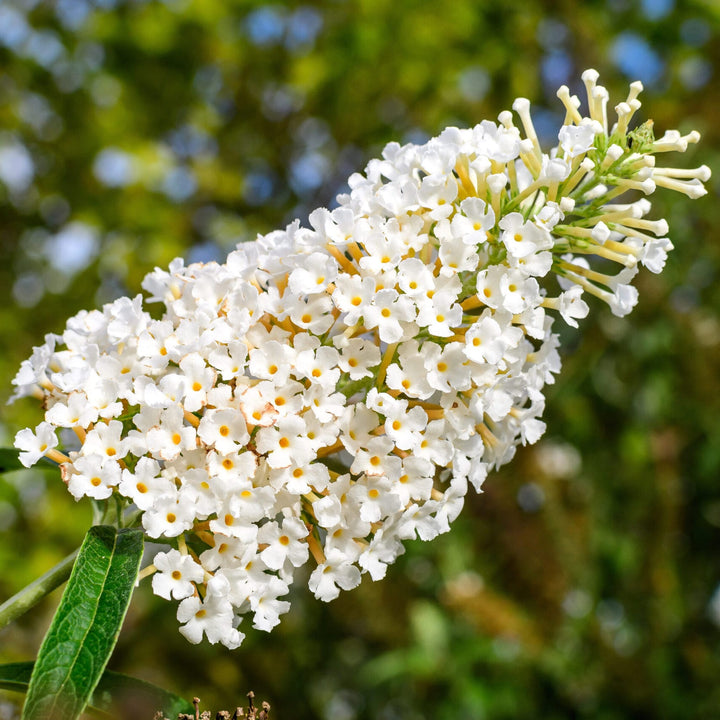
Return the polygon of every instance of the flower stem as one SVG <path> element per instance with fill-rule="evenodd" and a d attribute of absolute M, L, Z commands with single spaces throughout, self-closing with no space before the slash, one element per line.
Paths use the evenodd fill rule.
<path fill-rule="evenodd" d="M 0 630 L 22 615 L 48 594 L 67 581 L 70 575 L 78 550 L 75 550 L 53 568 L 18 592 L 0 606 Z"/>

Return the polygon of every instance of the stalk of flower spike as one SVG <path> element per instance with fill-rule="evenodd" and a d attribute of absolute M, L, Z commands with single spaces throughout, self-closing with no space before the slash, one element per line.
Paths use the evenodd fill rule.
<path fill-rule="evenodd" d="M 710 172 L 704 167 L 689 171 L 655 166 L 653 153 L 684 149 L 700 135 L 671 132 L 655 141 L 650 123 L 629 130 L 641 85 L 634 82 L 627 99 L 616 107 L 618 122 L 609 127 L 606 90 L 598 85 L 595 71 L 585 72 L 589 116 L 580 115 L 581 102 L 564 87 L 557 94 L 567 110 L 556 148 L 545 154 L 540 147 L 526 99 L 514 103 L 525 138 L 508 112 L 466 131 L 451 127 L 424 145 L 388 145 L 382 156 L 353 177 L 336 210 L 316 209 L 305 229 L 298 222 L 238 247 L 222 265 L 172 263 L 168 271 L 157 269 L 142 283 L 150 302 L 163 303 L 162 317 L 156 321 L 144 310 L 142 297 L 126 298 L 72 318 L 61 336 L 49 336 L 17 373 L 17 396 L 42 393 L 47 408 L 43 423 L 17 434 L 16 443 L 27 466 L 47 454 L 61 462 L 68 489 L 76 498 L 117 499 L 136 509 L 147 534 L 178 545 L 153 559 L 153 590 L 177 601 L 181 632 L 193 643 L 203 638 L 235 648 L 243 639 L 237 625 L 250 612 L 255 627 L 269 631 L 289 608 L 286 597 L 295 572 L 313 557 L 310 589 L 325 601 L 358 584 L 364 572 L 379 580 L 410 538 L 430 539 L 447 530 L 462 507 L 469 483 L 479 490 L 489 470 L 510 461 L 519 443 L 533 443 L 543 434 L 544 385 L 561 369 L 551 311 L 575 327 L 588 312 L 584 291 L 603 299 L 618 316 L 630 312 L 638 297 L 630 282 L 641 265 L 659 273 L 672 246 L 665 221 L 646 219 L 652 205 L 644 198 L 622 204 L 613 201 L 630 190 L 650 194 L 658 185 L 699 197 Z M 57 428 L 74 428 L 79 444 L 59 455 Z M 618 264 L 615 274 L 592 267 L 596 257 Z"/>

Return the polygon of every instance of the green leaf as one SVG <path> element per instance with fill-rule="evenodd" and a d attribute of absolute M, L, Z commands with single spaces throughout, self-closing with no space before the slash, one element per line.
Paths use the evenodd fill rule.
<path fill-rule="evenodd" d="M 80 716 L 99 680 L 115 645 L 136 580 L 143 551 L 143 531 L 136 529 L 117 529 L 111 526 L 95 526 L 90 529 L 83 543 L 58 609 L 42 644 L 30 681 L 22 718 L 26 720 L 74 720 Z"/>
<path fill-rule="evenodd" d="M 28 469 L 19 461 L 19 451 L 13 448 L 0 448 L 0 474 L 18 470 Z M 57 469 L 58 465 L 46 458 L 42 458 L 35 467 L 39 467 L 46 470 L 51 469 Z"/>
<path fill-rule="evenodd" d="M 162 710 L 166 717 L 174 717 L 181 713 L 193 713 L 193 707 L 190 702 L 172 693 L 144 681 L 119 673 L 105 671 L 102 676 L 89 701 L 86 712 L 102 717 L 130 717 L 128 713 L 122 711 L 131 707 L 137 712 L 142 707 L 145 711 L 143 717 L 151 718 L 157 710 Z M 0 689 L 26 693 L 34 664 L 30 661 L 0 665 Z"/>

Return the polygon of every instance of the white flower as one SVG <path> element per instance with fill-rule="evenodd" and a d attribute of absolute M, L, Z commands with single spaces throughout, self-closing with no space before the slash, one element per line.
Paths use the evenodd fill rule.
<path fill-rule="evenodd" d="M 264 394 L 259 386 L 253 386 L 251 387 L 243 387 L 237 395 L 241 411 L 248 429 L 257 426 L 267 427 L 274 424 L 279 414 L 277 409 L 268 396 Z"/>
<path fill-rule="evenodd" d="M 229 588 L 229 581 L 224 577 L 217 575 L 207 583 L 208 592 L 203 602 L 197 597 L 190 597 L 183 600 L 178 607 L 177 616 L 178 620 L 181 624 L 180 631 L 190 642 L 196 644 L 200 642 L 204 633 L 210 643 L 214 644 L 220 642 L 231 650 L 238 647 L 245 636 L 233 627 L 234 615 L 231 602 L 228 598 Z"/>
<path fill-rule="evenodd" d="M 376 345 L 365 339 L 357 338 L 343 341 L 342 336 L 336 336 L 336 343 L 340 349 L 340 355 L 338 361 L 338 368 L 347 373 L 352 381 L 374 376 L 370 369 L 379 365 L 381 358 L 380 350 Z"/>
<path fill-rule="evenodd" d="M 309 551 L 307 544 L 299 541 L 308 536 L 308 531 L 303 522 L 297 518 L 290 517 L 283 520 L 281 526 L 274 522 L 267 523 L 260 530 L 258 534 L 258 542 L 268 545 L 259 555 L 269 568 L 276 570 L 282 569 L 287 559 L 294 567 L 300 567 L 307 561 Z"/>
<path fill-rule="evenodd" d="M 629 285 L 619 285 L 614 288 L 614 292 L 608 296 L 607 302 L 614 314 L 619 317 L 623 317 L 629 313 L 634 308 L 638 301 L 638 293 L 637 289 Z"/>
<path fill-rule="evenodd" d="M 495 225 L 495 214 L 492 208 L 479 198 L 467 198 L 460 203 L 462 214 L 458 213 L 452 219 L 452 230 L 454 235 L 461 238 L 468 245 L 476 246 L 486 242 L 487 234 Z"/>
<path fill-rule="evenodd" d="M 344 410 L 346 397 L 340 393 L 336 393 L 328 394 L 329 390 L 319 384 L 310 387 L 305 395 L 306 404 L 315 419 L 323 425 L 328 423 L 332 420 L 340 417 Z M 311 422 L 310 417 L 306 417 L 306 422 Z"/>
<path fill-rule="evenodd" d="M 435 278 L 432 272 L 422 261 L 412 256 L 401 261 L 398 266 L 398 284 L 404 293 L 412 297 L 417 296 L 426 296 L 428 292 L 435 289 Z"/>
<path fill-rule="evenodd" d="M 258 432 L 256 438 L 257 449 L 262 453 L 267 453 L 267 461 L 270 467 L 275 468 L 287 467 L 293 463 L 301 463 L 310 462 L 314 455 L 312 444 L 308 439 L 306 433 L 306 423 L 302 418 L 294 415 L 289 415 L 278 419 L 276 425 L 270 428 L 261 428 Z"/>
<path fill-rule="evenodd" d="M 558 299 L 558 309 L 562 317 L 568 324 L 574 327 L 579 327 L 576 319 L 581 319 L 587 316 L 589 311 L 588 305 L 581 297 L 583 291 L 580 286 L 575 285 L 560 295 Z"/>
<path fill-rule="evenodd" d="M 324 253 L 317 252 L 303 258 L 303 266 L 295 269 L 288 276 L 288 287 L 291 292 L 297 295 L 307 295 L 324 292 L 328 285 L 334 282 L 338 273 L 338 266 L 336 260 Z"/>
<path fill-rule="evenodd" d="M 402 545 L 396 538 L 393 532 L 386 532 L 386 528 L 381 528 L 373 537 L 368 546 L 359 557 L 357 563 L 368 573 L 374 581 L 382 579 L 386 575 L 388 563 L 392 563 L 404 550 Z M 394 530 L 391 525 L 387 530 Z"/>
<path fill-rule="evenodd" d="M 107 461 L 114 462 L 124 457 L 128 451 L 127 443 L 122 437 L 123 427 L 121 422 L 113 420 L 108 423 L 97 423 L 93 429 L 88 432 L 83 443 L 82 452 L 83 455 L 95 454 L 100 456 Z"/>
<path fill-rule="evenodd" d="M 483 305 L 492 309 L 497 309 L 503 301 L 503 297 L 500 290 L 500 285 L 504 278 L 506 273 L 505 269 L 498 265 L 494 265 L 480 271 L 477 275 L 476 279 L 477 297 Z"/>
<path fill-rule="evenodd" d="M 254 614 L 253 619 L 253 627 L 268 632 L 280 622 L 279 616 L 290 609 L 290 602 L 277 600 L 279 596 L 287 594 L 289 590 L 288 584 L 276 577 L 270 576 L 267 583 L 249 596 L 251 610 Z"/>
<path fill-rule="evenodd" d="M 418 199 L 423 206 L 430 209 L 430 217 L 437 220 L 447 217 L 451 214 L 453 207 L 452 201 L 457 197 L 457 183 L 453 175 L 451 174 L 444 176 L 439 176 L 431 175 L 423 178 L 418 195 Z"/>
<path fill-rule="evenodd" d="M 324 464 L 317 463 L 291 465 L 286 468 L 275 469 L 270 471 L 270 484 L 278 491 L 283 490 L 296 495 L 303 495 L 313 490 L 321 493 L 326 490 L 330 481 L 329 469 Z"/>
<path fill-rule="evenodd" d="M 219 371 L 223 381 L 228 381 L 240 376 L 246 365 L 247 354 L 247 348 L 244 343 L 237 341 L 231 341 L 227 347 L 218 348 L 210 352 L 208 358 L 208 363 Z"/>
<path fill-rule="evenodd" d="M 458 342 L 449 343 L 443 347 L 435 343 L 428 342 L 423 345 L 423 352 L 425 369 L 427 373 L 427 382 L 433 388 L 442 392 L 449 392 L 453 390 L 467 390 L 470 386 L 470 371 L 463 350 L 463 345 Z"/>
<path fill-rule="evenodd" d="M 141 376 L 135 379 L 133 387 L 136 396 L 141 407 L 162 408 L 170 408 L 180 402 L 185 395 L 185 378 L 180 374 L 171 373 L 163 376 L 156 385 L 155 379 L 145 376 Z"/>
<path fill-rule="evenodd" d="M 466 243 L 462 237 L 454 237 L 449 226 L 439 224 L 436 228 L 436 233 L 440 241 L 438 256 L 442 265 L 440 273 L 445 276 L 451 276 L 461 272 L 472 272 L 478 267 L 479 256 L 474 247 Z"/>
<path fill-rule="evenodd" d="M 358 275 L 340 275 L 335 282 L 335 288 L 332 295 L 332 299 L 336 307 L 345 314 L 345 323 L 350 326 L 355 325 L 362 316 L 366 308 L 371 305 L 376 291 L 376 281 L 371 277 L 362 277 Z"/>
<path fill-rule="evenodd" d="M 584 154 L 589 151 L 593 147 L 595 136 L 603 132 L 602 125 L 596 121 L 584 118 L 578 126 L 568 125 L 564 125 L 560 130 L 558 134 L 560 145 L 568 157 L 573 158 Z"/>
<path fill-rule="evenodd" d="M 42 422 L 37 427 L 34 432 L 28 428 L 22 430 L 17 433 L 15 437 L 15 445 L 20 451 L 19 458 L 22 464 L 26 467 L 30 467 L 33 465 L 50 450 L 55 449 L 58 445 L 58 440 L 55 431 L 49 422 Z"/>
<path fill-rule="evenodd" d="M 295 356 L 294 349 L 285 343 L 281 343 L 274 340 L 269 340 L 260 347 L 251 349 L 249 355 L 249 371 L 254 377 L 269 380 L 279 385 L 285 384 L 289 378 Z"/>
<path fill-rule="evenodd" d="M 365 522 L 372 523 L 377 522 L 400 510 L 402 506 L 400 496 L 391 492 L 392 484 L 388 477 L 382 476 L 368 476 L 354 484 L 350 491 L 352 498 L 358 503 L 360 519 Z"/>
<path fill-rule="evenodd" d="M 452 329 L 462 326 L 462 307 L 455 302 L 456 298 L 454 294 L 441 291 L 428 298 L 422 299 L 418 304 L 417 324 L 421 327 L 426 327 L 431 334 L 437 337 L 450 337 L 454 334 Z"/>
<path fill-rule="evenodd" d="M 229 499 L 225 499 L 224 503 L 217 509 L 217 518 L 210 521 L 209 526 L 211 531 L 215 534 L 219 534 L 236 539 L 246 545 L 256 545 L 258 527 L 251 519 L 245 520 L 239 519 L 236 514 L 239 509 L 236 504 L 232 505 Z M 250 511 L 250 517 L 256 516 L 262 512 L 262 504 L 257 503 L 251 489 L 246 486 L 245 490 L 250 493 L 249 502 L 245 503 L 246 509 Z"/>
<path fill-rule="evenodd" d="M 386 379 L 388 387 L 412 398 L 427 399 L 433 394 L 433 389 L 427 381 L 427 374 L 425 366 L 425 358 L 419 347 L 419 343 L 414 340 L 402 344 L 398 352 L 399 364 L 393 363 L 388 367 Z"/>
<path fill-rule="evenodd" d="M 341 523 L 342 515 L 342 505 L 340 500 L 336 494 L 330 494 L 312 503 L 313 513 L 319 526 L 325 528 L 331 528 Z"/>
<path fill-rule="evenodd" d="M 194 583 L 202 582 L 205 574 L 203 568 L 188 555 L 183 555 L 173 548 L 171 551 L 157 553 L 153 559 L 153 563 L 159 572 L 155 573 L 152 578 L 152 587 L 155 594 L 169 600 L 173 598 L 177 600 L 189 597 L 195 592 Z"/>
<path fill-rule="evenodd" d="M 127 469 L 122 469 L 122 480 L 119 486 L 120 493 L 132 500 L 139 509 L 146 510 L 152 507 L 158 497 L 166 496 L 173 496 L 175 492 L 175 484 L 167 478 L 160 475 L 160 465 L 154 460 L 147 457 L 141 457 L 132 473 Z"/>
<path fill-rule="evenodd" d="M 121 469 L 117 462 L 110 460 L 97 454 L 89 454 L 77 458 L 72 465 L 72 471 L 67 474 L 68 489 L 76 499 L 86 496 L 99 500 L 109 498 L 115 486 L 121 481 Z"/>
<path fill-rule="evenodd" d="M 540 250 L 553 246 L 548 233 L 529 221 L 525 222 L 521 213 L 511 213 L 500 219 L 499 226 L 502 230 L 500 237 L 509 254 L 517 258 L 523 258 Z"/>
<path fill-rule="evenodd" d="M 358 450 L 350 467 L 351 471 L 357 475 L 365 474 L 372 476 L 391 476 L 399 474 L 401 458 L 390 454 L 395 444 L 387 437 L 374 437 L 366 443 L 366 448 Z"/>
<path fill-rule="evenodd" d="M 274 503 L 275 497 L 274 490 L 270 487 L 255 487 L 249 486 L 237 493 L 233 493 L 225 498 L 223 519 L 226 524 L 230 524 L 228 520 L 228 512 L 234 519 L 231 525 L 236 526 L 237 519 L 243 524 L 255 523 L 266 517 L 268 512 Z"/>
<path fill-rule="evenodd" d="M 397 402 L 385 412 L 385 421 L 384 425 L 386 434 L 400 450 L 412 450 L 421 440 L 421 434 L 427 425 L 428 417 L 426 412 L 421 406 L 408 409 L 406 400 Z"/>
<path fill-rule="evenodd" d="M 257 544 L 254 539 L 247 543 L 238 538 L 225 535 L 219 532 L 215 532 L 213 538 L 214 545 L 202 553 L 199 559 L 203 568 L 210 572 L 215 570 L 220 567 L 227 568 L 235 567 L 241 565 L 245 552 L 254 555 L 257 548 Z"/>
<path fill-rule="evenodd" d="M 198 435 L 207 445 L 211 445 L 221 454 L 228 455 L 239 451 L 249 439 L 249 435 L 243 414 L 233 409 L 210 409 L 203 416 L 198 428 Z"/>
<path fill-rule="evenodd" d="M 398 342 L 403 336 L 404 330 L 404 324 L 412 320 L 415 316 L 415 311 L 412 301 L 408 298 L 398 294 L 395 290 L 385 289 L 377 292 L 374 298 L 373 305 L 364 308 L 363 315 L 366 327 L 370 329 L 377 327 L 381 341 L 388 343 Z"/>
<path fill-rule="evenodd" d="M 183 413 L 181 407 L 177 405 L 172 405 L 161 412 L 159 424 L 149 429 L 146 436 L 147 450 L 158 457 L 167 460 L 171 460 L 178 456 L 182 451 L 194 448 L 196 443 L 196 429 L 183 423 Z"/>
<path fill-rule="evenodd" d="M 437 511 L 437 506 L 433 501 L 429 501 L 421 505 L 414 503 L 405 510 L 397 524 L 397 529 L 398 537 L 405 539 L 411 539 L 417 537 L 426 541 L 434 539 L 441 531 L 441 524 L 438 520 L 432 513 Z"/>
<path fill-rule="evenodd" d="M 503 356 L 505 345 L 502 331 L 498 322 L 491 315 L 486 315 L 472 324 L 465 334 L 465 341 L 464 354 L 475 363 L 485 363 L 498 364 Z"/>
<path fill-rule="evenodd" d="M 257 457 L 254 453 L 246 451 L 222 455 L 212 451 L 207 453 L 206 459 L 208 472 L 214 478 L 220 479 L 223 491 L 229 492 L 246 487 L 250 482 L 255 473 L 257 466 Z M 217 487 L 218 493 L 222 488 Z"/>
<path fill-rule="evenodd" d="M 309 587 L 318 599 L 328 602 L 338 596 L 340 589 L 349 590 L 357 586 L 360 582 L 361 577 L 358 568 L 348 560 L 340 550 L 333 550 L 327 554 L 325 562 L 320 564 L 312 573 L 309 580 Z"/>
<path fill-rule="evenodd" d="M 91 424 L 96 422 L 98 418 L 98 410 L 88 403 L 88 399 L 83 392 L 78 391 L 70 393 L 67 398 L 67 404 L 60 402 L 55 403 L 46 413 L 46 420 L 53 425 L 60 427 L 73 427 L 78 426 L 84 428 Z"/>
<path fill-rule="evenodd" d="M 332 304 L 331 299 L 325 295 L 311 296 L 308 300 L 300 299 L 293 301 L 291 297 L 284 301 L 287 309 L 280 316 L 288 316 L 295 325 L 318 335 L 327 331 L 333 323 L 335 317 L 331 314 Z"/>
<path fill-rule="evenodd" d="M 212 388 L 215 382 L 216 374 L 214 370 L 206 365 L 205 360 L 197 353 L 191 353 L 182 359 L 179 364 L 184 376 L 185 390 L 184 409 L 193 412 L 199 410 L 205 403 L 208 390 Z"/>
<path fill-rule="evenodd" d="M 334 389 L 340 376 L 340 372 L 338 368 L 339 352 L 333 348 L 324 346 L 313 350 L 305 350 L 298 353 L 294 365 L 297 377 L 307 379 L 311 384 L 319 384 L 326 392 Z"/>
<path fill-rule="evenodd" d="M 439 466 L 444 467 L 450 460 L 452 456 L 452 444 L 447 440 L 446 423 L 444 419 L 439 419 L 429 422 L 423 434 L 423 438 L 419 446 L 415 448 L 414 455 L 428 460 Z"/>
<path fill-rule="evenodd" d="M 403 507 L 407 506 L 411 500 L 424 501 L 430 498 L 433 485 L 433 478 L 436 467 L 429 460 L 411 455 L 402 459 L 402 474 L 392 486 L 392 492 L 399 496 Z"/>
<path fill-rule="evenodd" d="M 502 307 L 510 312 L 514 314 L 518 314 L 535 305 L 539 304 L 540 299 L 539 286 L 535 278 L 531 277 L 526 277 L 520 270 L 510 270 L 504 274 L 500 281 L 500 291 L 502 298 Z"/>
<path fill-rule="evenodd" d="M 192 527 L 194 520 L 194 514 L 192 505 L 180 503 L 177 494 L 168 495 L 157 497 L 152 506 L 145 511 L 142 517 L 142 522 L 148 535 L 155 538 L 164 537 L 175 537 L 187 531 Z"/>
<path fill-rule="evenodd" d="M 289 380 L 288 382 L 279 387 L 268 381 L 259 382 L 255 387 L 263 396 L 267 398 L 279 416 L 284 417 L 294 415 L 300 412 L 304 405 L 304 398 L 303 394 L 305 389 L 304 385 L 294 380 Z"/>
<path fill-rule="evenodd" d="M 151 321 L 146 329 L 138 336 L 136 350 L 138 357 L 142 358 L 149 362 L 153 370 L 160 371 L 166 368 L 171 359 L 177 361 L 177 339 L 175 335 L 175 329 L 172 322 L 165 320 L 163 321 Z"/>

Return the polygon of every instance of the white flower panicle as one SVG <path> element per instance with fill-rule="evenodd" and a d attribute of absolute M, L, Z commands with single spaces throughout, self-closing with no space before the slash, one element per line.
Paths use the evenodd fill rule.
<path fill-rule="evenodd" d="M 363 175 L 353 174 L 336 210 L 314 210 L 307 229 L 297 223 L 239 246 L 222 265 L 171 263 L 168 271 L 157 269 L 142 283 L 151 301 L 163 304 L 158 320 L 145 311 L 142 297 L 125 298 L 70 319 L 62 336 L 50 335 L 18 371 L 16 396 L 42 395 L 46 420 L 17 434 L 16 443 L 28 467 L 45 455 L 61 463 L 64 479 L 75 498 L 119 499 L 151 536 L 176 546 L 155 557 L 154 593 L 177 601 L 181 632 L 193 643 L 203 638 L 235 648 L 244 638 L 238 627 L 244 613 L 252 614 L 255 627 L 269 631 L 289 607 L 286 597 L 296 570 L 315 560 L 308 584 L 317 597 L 326 601 L 359 584 L 363 572 L 379 580 L 410 538 L 428 540 L 446 531 L 461 509 L 469 483 L 479 491 L 489 470 L 510 461 L 519 443 L 533 443 L 543 434 L 544 387 L 561 368 L 551 310 L 573 326 L 588 314 L 585 292 L 601 298 L 621 317 L 638 302 L 630 282 L 641 264 L 659 273 L 671 248 L 666 221 L 646 219 L 651 207 L 646 199 L 614 203 L 627 190 L 650 194 L 659 186 L 700 197 L 709 169 L 684 170 L 655 166 L 655 153 L 685 149 L 700 138 L 671 131 L 655 140 L 649 123 L 629 131 L 641 85 L 633 82 L 628 99 L 616 106 L 616 125 L 608 126 L 606 92 L 591 69 L 583 74 L 590 106 L 586 117 L 565 86 L 557 93 L 567 112 L 556 149 L 541 151 L 525 99 L 514 102 L 522 133 L 508 111 L 471 129 L 450 128 L 424 145 L 389 144 Z M 72 428 L 80 439 L 75 449 L 58 450 L 58 428 Z"/>

